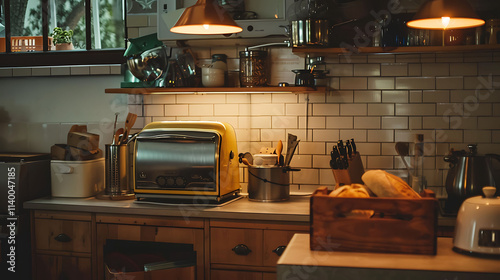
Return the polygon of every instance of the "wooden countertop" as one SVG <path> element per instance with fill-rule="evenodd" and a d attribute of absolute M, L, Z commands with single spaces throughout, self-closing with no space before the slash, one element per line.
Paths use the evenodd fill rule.
<path fill-rule="evenodd" d="M 188 217 L 256 220 L 302 222 L 309 222 L 310 204 L 310 195 L 291 195 L 290 200 L 282 202 L 257 202 L 249 201 L 245 195 L 240 199 L 219 207 L 215 206 L 195 205 L 161 205 L 138 203 L 133 200 L 101 200 L 94 197 L 84 198 L 67 198 L 47 197 L 33 200 L 24 203 L 24 208 L 28 209 L 41 210 L 69 211 L 99 213 L 122 214 L 139 215 Z M 455 217 L 438 217 L 438 226 L 454 226 L 455 221 Z"/>
<path fill-rule="evenodd" d="M 63 198 L 49 197 L 32 200 L 24 203 L 24 208 L 42 210 L 71 211 L 101 213 L 124 214 L 139 215 L 189 217 L 196 218 L 210 218 L 233 219 L 279 221 L 302 222 L 309 222 L 309 196 L 297 196 L 291 195 L 290 200 L 282 202 L 259 202 L 249 201 L 247 197 L 243 197 L 237 200 L 222 206 L 190 205 L 183 204 L 173 205 L 161 205 L 155 204 L 139 203 L 133 200 L 101 200 L 94 197 L 86 198 Z"/>
<path fill-rule="evenodd" d="M 277 264 L 278 279 L 303 279 L 306 274 L 308 279 L 412 279 L 423 279 L 428 280 L 433 279 L 448 280 L 459 279 L 500 279 L 500 259 L 483 258 L 460 254 L 452 250 L 452 238 L 438 238 L 438 247 L 436 256 L 430 255 L 398 254 L 345 252 L 323 251 L 310 251 L 310 234 L 295 234 Z"/>

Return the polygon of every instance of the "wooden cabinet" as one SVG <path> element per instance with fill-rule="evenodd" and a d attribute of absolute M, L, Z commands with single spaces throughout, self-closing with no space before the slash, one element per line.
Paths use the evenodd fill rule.
<path fill-rule="evenodd" d="M 97 266 L 98 275 L 97 279 L 103 280 L 105 275 L 104 256 L 103 248 L 109 240 L 143 241 L 150 242 L 157 242 L 181 244 L 191 244 L 193 249 L 196 253 L 196 279 L 205 279 L 205 240 L 204 231 L 205 223 L 203 219 L 190 219 L 187 221 L 181 218 L 173 217 L 167 217 L 151 218 L 139 216 L 127 215 L 115 215 L 99 214 L 96 216 L 97 228 Z"/>
<path fill-rule="evenodd" d="M 210 254 L 211 280 L 234 279 L 249 279 L 254 280 L 275 279 L 276 263 L 288 243 L 295 233 L 307 233 L 309 230 L 309 224 L 294 223 L 264 222 L 255 223 L 251 221 L 236 221 L 210 220 Z"/>
<path fill-rule="evenodd" d="M 34 253 L 33 260 L 33 273 L 34 279 L 40 280 L 51 279 L 67 279 L 69 280 L 92 279 L 93 272 L 91 263 L 93 242 L 92 235 L 92 215 L 88 213 L 45 211 L 35 211 L 33 222 L 33 248 Z"/>
<path fill-rule="evenodd" d="M 33 280 L 63 279 L 72 280 L 106 279 L 105 255 L 110 246 L 116 246 L 121 248 L 142 242 L 154 247 L 175 244 L 174 254 L 177 260 L 179 252 L 184 253 L 185 247 L 190 252 L 195 251 L 196 266 L 191 268 L 190 276 L 194 276 L 199 280 L 237 279 L 242 280 L 268 280 L 276 278 L 276 262 L 290 240 L 295 233 L 307 233 L 310 225 L 306 222 L 244 221 L 221 219 L 199 218 L 185 219 L 181 217 L 130 215 L 33 210 L 32 217 Z M 190 277 L 180 277 L 185 280 Z"/>

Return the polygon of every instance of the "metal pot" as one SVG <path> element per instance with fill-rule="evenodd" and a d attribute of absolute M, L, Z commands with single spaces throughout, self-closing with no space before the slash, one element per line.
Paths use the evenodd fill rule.
<path fill-rule="evenodd" d="M 328 47 L 330 44 L 330 37 L 332 34 L 332 28 L 346 24 L 357 20 L 355 19 L 345 21 L 337 24 L 331 25 L 329 20 L 317 19 L 309 19 L 307 20 L 297 20 L 291 21 L 291 39 L 293 47 L 304 46 L 315 46 Z"/>
<path fill-rule="evenodd" d="M 250 201 L 273 202 L 289 200 L 289 192 L 290 192 L 288 168 L 280 166 L 249 166 L 248 169 L 249 176 L 248 183 L 248 196 Z"/>
<path fill-rule="evenodd" d="M 477 153 L 477 145 L 470 144 L 468 145 L 469 151 L 453 151 L 448 155 L 444 157 L 445 161 L 450 163 L 450 168 L 447 175 L 446 182 L 446 190 L 448 194 L 448 197 L 458 201 L 462 201 L 469 197 L 481 195 L 482 188 L 485 186 L 490 186 L 497 187 L 493 176 L 491 159 L 493 158 L 500 161 L 500 156 L 495 154 L 479 155 Z"/>

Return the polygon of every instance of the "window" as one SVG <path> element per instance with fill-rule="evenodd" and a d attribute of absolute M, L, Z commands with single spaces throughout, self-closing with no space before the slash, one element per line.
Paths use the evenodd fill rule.
<path fill-rule="evenodd" d="M 0 67 L 32 66 L 104 64 L 120 63 L 124 61 L 123 54 L 126 45 L 125 6 L 125 0 L 0 0 Z M 74 48 L 70 50 L 56 50 L 51 35 L 55 27 L 73 31 L 72 43 Z"/>

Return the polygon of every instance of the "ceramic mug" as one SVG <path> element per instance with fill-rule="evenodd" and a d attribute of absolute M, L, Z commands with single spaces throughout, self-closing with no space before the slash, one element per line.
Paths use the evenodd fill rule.
<path fill-rule="evenodd" d="M 211 67 L 204 67 L 206 68 L 202 68 L 202 82 L 203 86 L 208 87 L 219 87 L 224 86 L 224 70 Z"/>

